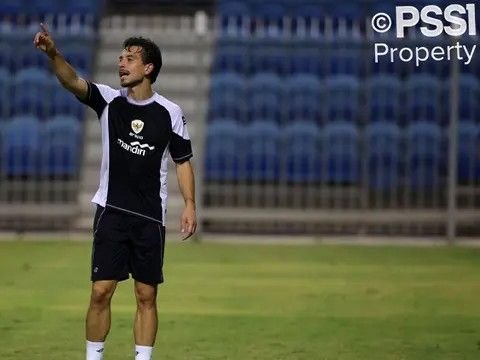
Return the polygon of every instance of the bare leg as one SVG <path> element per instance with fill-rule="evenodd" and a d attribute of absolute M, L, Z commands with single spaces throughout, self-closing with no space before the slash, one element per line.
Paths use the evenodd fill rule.
<path fill-rule="evenodd" d="M 154 286 L 135 281 L 135 293 L 137 305 L 137 309 L 135 318 L 134 333 L 135 345 L 153 346 L 156 336 L 158 326 L 156 300 L 157 290 L 157 286 Z"/>
<path fill-rule="evenodd" d="M 100 342 L 104 341 L 108 334 L 110 328 L 111 316 L 111 310 L 110 306 L 112 297 L 116 288 L 117 281 L 109 280 L 104 280 L 100 281 L 92 282 L 92 289 L 89 307 L 86 318 L 86 339 L 93 342 Z"/>

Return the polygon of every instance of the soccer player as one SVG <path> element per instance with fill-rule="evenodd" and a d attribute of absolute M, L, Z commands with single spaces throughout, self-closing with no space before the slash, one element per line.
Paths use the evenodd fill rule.
<path fill-rule="evenodd" d="M 102 157 L 99 188 L 92 200 L 97 206 L 94 224 L 91 271 L 91 297 L 86 319 L 86 360 L 102 360 L 105 340 L 110 328 L 110 303 L 118 282 L 128 278 L 132 275 L 137 306 L 134 324 L 135 360 L 150 359 L 157 331 L 157 310 L 156 306 L 157 286 L 164 281 L 162 270 L 165 240 L 165 222 L 167 191 L 167 170 L 168 152 L 176 164 L 176 171 L 180 190 L 186 204 L 180 221 L 184 240 L 196 231 L 194 176 L 190 161 L 192 150 L 184 116 L 180 107 L 154 91 L 152 87 L 161 68 L 162 60 L 160 49 L 151 40 L 140 37 L 126 39 L 117 62 L 121 89 L 116 89 L 82 79 L 64 58 L 44 24 L 40 24 L 41 29 L 34 37 L 34 45 L 48 56 L 54 72 L 61 84 L 97 113 L 102 133 Z"/>

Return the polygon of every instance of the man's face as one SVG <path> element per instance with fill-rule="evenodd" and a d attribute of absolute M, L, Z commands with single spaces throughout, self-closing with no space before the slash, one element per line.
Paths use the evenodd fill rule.
<path fill-rule="evenodd" d="M 144 64 L 141 56 L 142 48 L 138 46 L 131 46 L 131 47 L 124 49 L 121 53 L 119 57 L 118 67 L 119 69 L 120 83 L 122 87 L 132 87 L 142 82 L 146 74 L 147 68 L 147 64 Z"/>

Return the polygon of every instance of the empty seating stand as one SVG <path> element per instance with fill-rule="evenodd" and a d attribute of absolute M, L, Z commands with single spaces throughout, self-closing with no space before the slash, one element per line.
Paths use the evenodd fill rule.
<path fill-rule="evenodd" d="M 84 1 L 58 0 L 29 1 L 23 0 L 0 2 L 0 41 L 2 48 L 0 59 L 0 120 L 2 124 L 0 135 L 0 179 L 2 186 L 0 193 L 0 204 L 8 203 L 9 212 L 0 205 L 0 227 L 11 227 L 19 229 L 33 227 L 67 226 L 75 213 L 82 149 L 84 108 L 75 97 L 62 87 L 52 72 L 47 56 L 33 46 L 32 41 L 35 33 L 40 30 L 39 23 L 45 22 L 63 54 L 82 76 L 90 78 L 92 71 L 97 28 L 104 1 L 88 0 Z"/>

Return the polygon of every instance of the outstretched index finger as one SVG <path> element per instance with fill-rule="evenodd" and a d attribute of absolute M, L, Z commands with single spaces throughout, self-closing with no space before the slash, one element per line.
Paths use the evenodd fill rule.
<path fill-rule="evenodd" d="M 45 32 L 43 33 L 49 34 L 48 28 L 46 24 L 42 23 L 40 23 L 40 25 L 42 32 Z"/>

